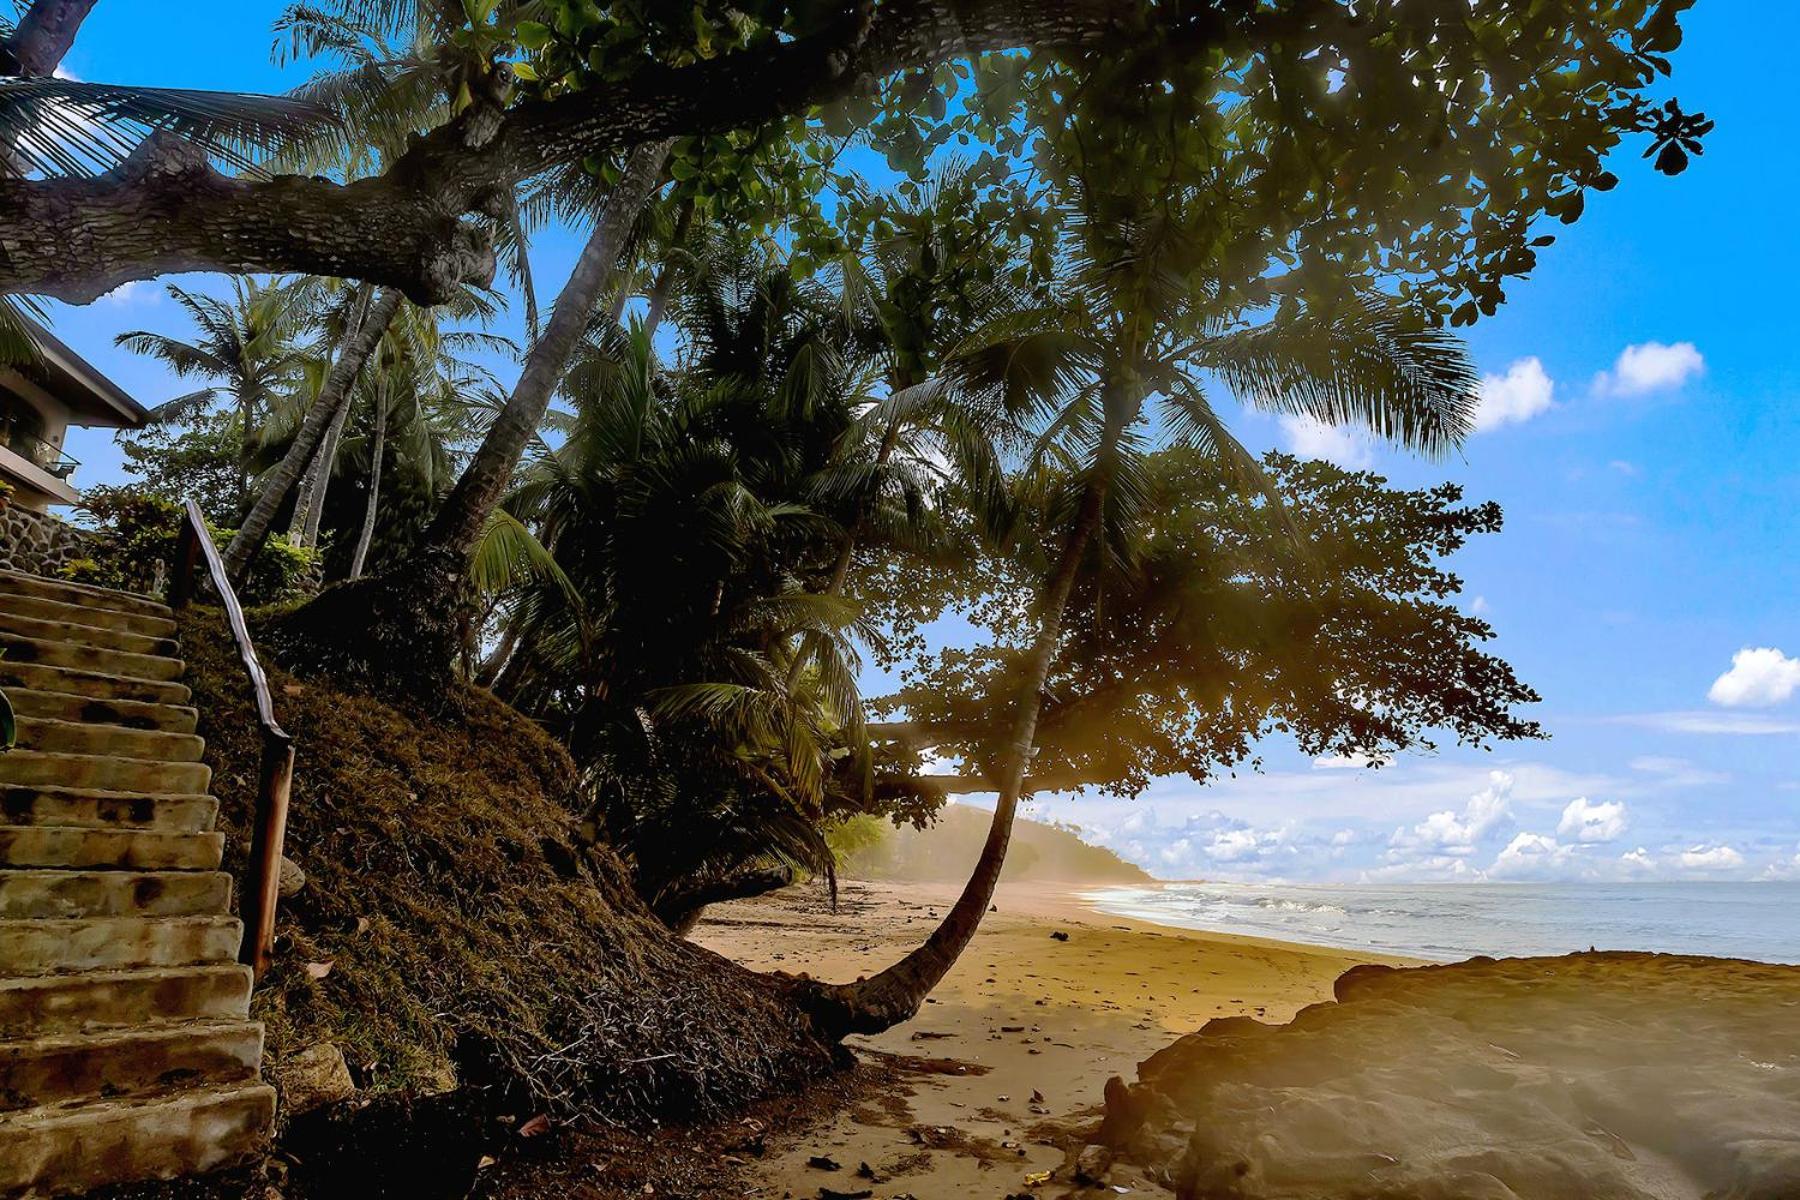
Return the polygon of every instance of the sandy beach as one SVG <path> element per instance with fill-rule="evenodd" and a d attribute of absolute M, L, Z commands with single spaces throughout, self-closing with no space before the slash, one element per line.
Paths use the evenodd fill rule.
<path fill-rule="evenodd" d="M 857 1055 L 888 1068 L 894 1087 L 816 1125 L 771 1137 L 766 1155 L 746 1166 L 748 1196 L 810 1198 L 839 1194 L 923 1200 L 1069 1194 L 1066 1182 L 1046 1186 L 1039 1175 L 1065 1165 L 1082 1140 L 1072 1132 L 1097 1122 L 1105 1083 L 1115 1075 L 1134 1081 L 1138 1063 L 1214 1018 L 1234 1015 L 1279 1024 L 1309 1004 L 1331 998 L 1333 981 L 1358 962 L 1405 962 L 1261 939 L 1168 928 L 1095 912 L 1073 884 L 1003 884 L 975 942 L 914 1022 L 879 1036 L 849 1039 Z M 844 882 L 835 914 L 821 890 L 799 889 L 712 909 L 694 935 L 696 941 L 749 966 L 845 981 L 878 970 L 923 938 L 956 895 L 951 885 Z M 1106 1184 L 1139 1195 L 1168 1194 L 1130 1166 L 1119 1165 Z"/>

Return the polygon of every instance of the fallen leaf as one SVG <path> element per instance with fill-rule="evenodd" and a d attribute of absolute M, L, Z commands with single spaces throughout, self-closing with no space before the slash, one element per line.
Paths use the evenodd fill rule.
<path fill-rule="evenodd" d="M 306 976 L 314 980 L 322 980 L 330 974 L 334 965 L 334 960 L 327 960 L 320 962 L 308 962 L 303 965 L 303 970 Z"/>
<path fill-rule="evenodd" d="M 517 1130 L 518 1137 L 529 1138 L 538 1136 L 548 1131 L 551 1127 L 551 1122 L 548 1115 L 539 1113 L 519 1126 Z"/>

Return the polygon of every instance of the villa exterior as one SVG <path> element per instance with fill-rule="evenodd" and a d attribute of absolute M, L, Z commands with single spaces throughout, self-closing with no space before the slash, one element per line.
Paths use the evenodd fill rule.
<path fill-rule="evenodd" d="M 34 330 L 40 345 L 40 362 L 24 367 L 0 367 L 0 478 L 15 488 L 11 503 L 31 512 L 45 512 L 50 506 L 74 504 L 79 497 L 73 478 L 77 463 L 62 451 L 66 430 L 71 426 L 130 429 L 142 426 L 147 416 L 145 408 L 46 330 Z"/>

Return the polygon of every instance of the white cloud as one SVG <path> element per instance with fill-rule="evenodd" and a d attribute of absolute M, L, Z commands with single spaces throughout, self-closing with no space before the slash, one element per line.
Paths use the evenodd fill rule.
<path fill-rule="evenodd" d="M 154 300 L 158 294 L 152 281 L 134 280 L 122 284 L 99 297 L 95 302 L 122 307 Z"/>
<path fill-rule="evenodd" d="M 1665 344 L 1653 341 L 1629 346 L 1622 352 L 1610 372 L 1600 372 L 1595 379 L 1595 391 L 1600 394 L 1627 397 L 1677 388 L 1704 370 L 1704 359 L 1692 342 Z"/>
<path fill-rule="evenodd" d="M 1559 842 L 1549 835 L 1529 832 L 1520 832 L 1500 851 L 1489 871 L 1496 876 L 1535 876 L 1557 873 L 1567 864 L 1575 852 L 1574 848 Z"/>
<path fill-rule="evenodd" d="M 1256 831 L 1246 829 L 1222 831 L 1214 835 L 1211 841 L 1203 848 L 1208 857 L 1220 862 L 1238 862 L 1255 858 L 1260 852 L 1262 842 Z"/>
<path fill-rule="evenodd" d="M 1609 467 L 1614 471 L 1625 476 L 1635 478 L 1642 474 L 1641 468 L 1628 460 L 1617 459 L 1609 461 Z"/>
<path fill-rule="evenodd" d="M 1337 754 L 1317 757 L 1312 760 L 1312 767 L 1316 770 L 1337 770 L 1366 769 L 1385 761 L 1357 751 L 1347 754 Z"/>
<path fill-rule="evenodd" d="M 1409 830 L 1397 829 L 1389 843 L 1397 851 L 1422 851 L 1453 856 L 1466 856 L 1493 830 L 1511 817 L 1510 797 L 1514 786 L 1513 776 L 1501 770 L 1490 773 L 1487 787 L 1470 796 L 1461 814 L 1451 810 L 1434 812 Z M 1390 852 L 1390 859 L 1402 856 Z"/>
<path fill-rule="evenodd" d="M 1580 843 L 1609 842 L 1616 840 L 1626 829 L 1626 807 L 1623 802 L 1616 801 L 1593 803 L 1583 796 L 1572 801 L 1564 808 L 1557 832 L 1560 837 L 1569 837 Z"/>
<path fill-rule="evenodd" d="M 1656 866 L 1655 859 L 1645 848 L 1641 846 L 1620 855 L 1620 863 L 1627 867 L 1642 870 L 1654 870 Z"/>
<path fill-rule="evenodd" d="M 1674 788 L 1687 788 L 1728 783 L 1733 778 L 1730 774 L 1703 768 L 1684 758 L 1658 755 L 1644 755 L 1632 758 L 1628 764 L 1632 770 L 1657 777 L 1659 785 Z"/>
<path fill-rule="evenodd" d="M 1488 614 L 1491 610 L 1491 604 L 1484 595 L 1477 595 L 1472 600 L 1469 610 L 1471 614 L 1479 616 Z"/>
<path fill-rule="evenodd" d="M 1670 733 L 1742 736 L 1800 735 L 1800 720 L 1776 718 L 1764 714 L 1740 712 L 1675 711 L 1631 714 L 1608 718 L 1612 723 L 1634 725 Z"/>
<path fill-rule="evenodd" d="M 1474 431 L 1485 432 L 1508 424 L 1523 422 L 1553 407 L 1554 382 L 1547 374 L 1540 359 L 1534 356 L 1512 362 L 1504 375 L 1485 374 L 1479 388 L 1479 401 L 1474 418 Z"/>
<path fill-rule="evenodd" d="M 1343 426 L 1332 426 L 1306 416 L 1283 415 L 1278 419 L 1289 449 L 1296 456 L 1326 460 L 1348 469 L 1365 469 L 1373 463 L 1373 441 L 1366 433 Z"/>
<path fill-rule="evenodd" d="M 1753 648 L 1745 647 L 1733 655 L 1731 668 L 1715 680 L 1707 694 L 1713 703 L 1728 707 L 1766 707 L 1785 702 L 1800 686 L 1800 659 L 1787 657 L 1781 650 L 1769 647 Z"/>
<path fill-rule="evenodd" d="M 1679 857 L 1680 866 L 1694 870 L 1717 870 L 1734 869 L 1743 865 L 1744 859 L 1739 851 L 1729 845 L 1718 844 L 1714 845 L 1696 845 L 1682 852 Z"/>

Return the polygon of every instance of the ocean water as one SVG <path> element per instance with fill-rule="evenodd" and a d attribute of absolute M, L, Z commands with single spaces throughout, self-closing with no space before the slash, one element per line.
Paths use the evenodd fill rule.
<path fill-rule="evenodd" d="M 1171 884 L 1156 888 L 1116 888 L 1083 893 L 1100 911 L 1168 925 L 1449 961 L 1480 954 L 1503 956 L 1560 954 L 1585 949 L 1644 950 L 1800 963 L 1800 882 L 1672 883 L 1636 884 L 1489 884 L 1347 885 Z"/>

